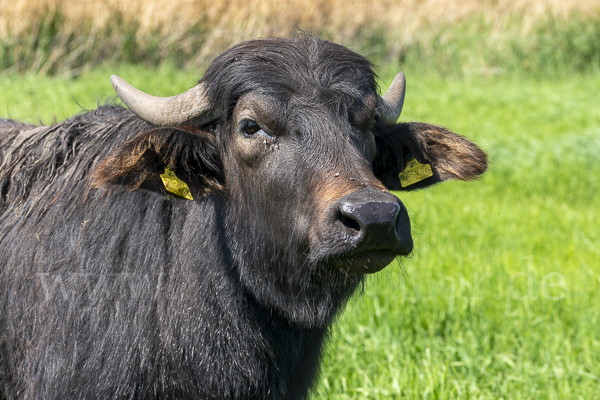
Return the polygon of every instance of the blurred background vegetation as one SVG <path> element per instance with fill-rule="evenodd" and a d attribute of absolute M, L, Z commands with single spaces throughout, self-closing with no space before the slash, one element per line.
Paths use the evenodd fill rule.
<path fill-rule="evenodd" d="M 490 169 L 479 182 L 448 182 L 424 191 L 397 193 L 409 209 L 416 246 L 412 256 L 369 278 L 361 296 L 355 296 L 333 328 L 318 384 L 311 397 L 320 399 L 600 399 L 600 0 L 291 0 L 212 0 L 0 0 L 0 116 L 47 124 L 95 107 L 98 102 L 117 101 L 107 76 L 115 72 L 148 93 L 164 96 L 179 93 L 193 86 L 213 57 L 233 44 L 255 37 L 297 34 L 297 27 L 352 48 L 377 64 L 383 91 L 399 69 L 407 72 L 407 98 L 401 118 L 444 125 L 478 143 L 490 155 Z"/>
<path fill-rule="evenodd" d="M 293 35 L 299 28 L 345 45 L 381 64 L 393 61 L 411 67 L 457 76 L 508 74 L 519 72 L 546 73 L 596 70 L 600 68 L 600 2 L 593 0 L 293 0 L 78 0 L 0 0 L 0 67 L 7 72 L 17 71 L 76 75 L 98 63 L 123 62 L 155 67 L 167 61 L 181 67 L 204 68 L 212 58 L 235 43 L 256 37 Z"/>

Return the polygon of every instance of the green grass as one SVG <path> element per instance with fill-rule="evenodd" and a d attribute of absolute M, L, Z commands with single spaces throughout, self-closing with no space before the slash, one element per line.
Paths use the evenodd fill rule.
<path fill-rule="evenodd" d="M 164 96 L 174 95 L 188 89 L 196 84 L 201 75 L 190 71 L 175 70 L 170 64 L 166 63 L 156 70 L 126 65 L 102 66 L 90 71 L 83 73 L 80 77 L 73 79 L 67 76 L 43 77 L 34 73 L 0 75 L 0 117 L 17 119 L 32 123 L 42 122 L 48 124 L 55 120 L 59 121 L 87 109 L 95 108 L 97 104 L 109 101 L 114 101 L 117 97 L 110 83 L 109 78 L 111 74 L 120 75 L 132 84 L 155 95 Z"/>
<path fill-rule="evenodd" d="M 498 399 L 600 399 L 600 150 L 599 73 L 551 79 L 495 77 L 484 79 L 443 80 L 436 75 L 407 71 L 408 89 L 403 120 L 418 120 L 444 125 L 474 140 L 490 154 L 491 167 L 481 181 L 471 183 L 449 182 L 424 191 L 399 195 L 410 210 L 416 245 L 414 256 L 370 278 L 363 295 L 354 297 L 332 331 L 314 399 Z M 153 94 L 170 95 L 190 87 L 199 76 L 166 66 L 156 71 L 124 66 L 83 73 L 77 80 L 11 75 L 0 79 L 0 115 L 49 122 L 77 112 L 95 106 L 97 101 L 114 96 L 107 77 L 114 72 Z M 382 87 L 387 87 L 393 75 L 386 69 Z"/>

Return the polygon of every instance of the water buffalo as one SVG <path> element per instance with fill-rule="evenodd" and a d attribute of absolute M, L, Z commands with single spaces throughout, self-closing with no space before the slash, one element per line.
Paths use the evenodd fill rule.
<path fill-rule="evenodd" d="M 371 62 L 342 46 L 312 37 L 254 40 L 238 44 L 215 59 L 195 88 L 168 99 L 144 94 L 114 75 L 111 79 L 117 93 L 128 108 L 107 104 L 52 126 L 36 126 L 0 119 L 0 399 L 305 399 L 317 373 L 320 356 L 331 322 L 367 274 L 379 271 L 397 257 L 409 254 L 413 248 L 408 211 L 391 190 L 412 190 L 450 179 L 471 180 L 486 170 L 486 155 L 468 140 L 439 126 L 414 122 L 397 124 L 405 93 L 404 74 L 399 74 L 384 95 L 380 97 Z"/>

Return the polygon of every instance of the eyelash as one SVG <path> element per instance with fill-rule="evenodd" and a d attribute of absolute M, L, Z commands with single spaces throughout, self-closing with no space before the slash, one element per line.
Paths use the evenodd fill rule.
<path fill-rule="evenodd" d="M 240 128 L 239 128 L 242 133 L 247 136 L 253 136 L 261 131 L 262 131 L 262 129 L 255 121 L 249 120 L 245 120 L 240 123 Z"/>

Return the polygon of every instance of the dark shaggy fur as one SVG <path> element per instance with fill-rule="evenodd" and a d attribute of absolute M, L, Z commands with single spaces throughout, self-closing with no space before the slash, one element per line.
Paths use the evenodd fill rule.
<path fill-rule="evenodd" d="M 422 124 L 402 124 L 368 131 L 374 112 L 375 76 L 368 61 L 340 46 L 312 38 L 259 40 L 238 45 L 217 58 L 204 77 L 212 102 L 223 111 L 221 119 L 205 127 L 151 127 L 124 108 L 103 106 L 50 127 L 36 127 L 0 119 L 0 399 L 304 399 L 315 378 L 322 346 L 330 324 L 363 279 L 332 266 L 327 257 L 337 247 L 324 233 L 325 215 L 340 195 L 364 186 L 385 190 L 379 179 L 395 190 L 406 152 L 431 163 L 436 175 L 426 184 L 448 179 L 470 179 L 485 170 L 485 154 L 466 140 L 439 127 Z M 189 186 L 195 201 L 185 200 L 167 192 L 158 177 L 169 164 Z M 242 137 L 235 119 L 241 107 L 251 107 L 266 133 L 258 139 Z M 377 145 L 377 158 L 368 145 L 372 134 Z M 339 180 L 332 179 L 336 170 L 343 172 Z"/>

